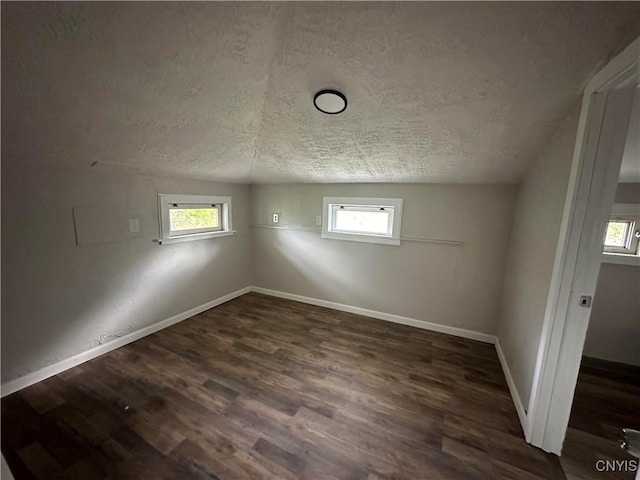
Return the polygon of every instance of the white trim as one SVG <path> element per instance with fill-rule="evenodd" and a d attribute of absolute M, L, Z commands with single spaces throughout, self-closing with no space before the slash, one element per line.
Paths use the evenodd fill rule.
<path fill-rule="evenodd" d="M 370 243 L 399 246 L 401 243 L 401 238 L 393 238 L 389 236 L 369 234 L 370 233 L 356 233 L 334 232 L 330 231 L 321 233 L 321 238 L 325 239 L 357 242 Z"/>
<path fill-rule="evenodd" d="M 104 344 L 100 345 L 48 366 L 3 384 L 0 389 L 2 397 L 6 396 L 55 375 L 109 352 L 196 315 L 247 293 L 251 292 L 251 287 L 245 287 L 206 303 L 131 333 Z"/>
<path fill-rule="evenodd" d="M 496 350 L 512 399 L 521 424 L 526 438 L 528 435 L 527 429 L 528 427 L 528 423 L 527 412 L 517 389 L 501 346 L 499 338 L 496 338 L 495 345 Z"/>
<path fill-rule="evenodd" d="M 610 253 L 602 253 L 601 263 L 613 264 L 635 266 L 640 266 L 640 256 L 636 255 L 630 255 Z"/>
<path fill-rule="evenodd" d="M 590 310 L 578 307 L 577 298 L 581 295 L 593 295 L 602 252 L 602 233 L 613 203 L 622 153 L 618 145 L 620 135 L 626 133 L 626 129 L 617 124 L 612 128 L 611 123 L 619 123 L 626 107 L 631 110 L 631 99 L 624 105 L 626 93 L 620 95 L 613 92 L 629 81 L 638 68 L 639 37 L 591 79 L 584 93 L 569 181 L 539 347 L 528 410 L 528 422 L 525 428 L 527 441 L 549 452 L 560 454 L 569 418 Z M 606 115 L 612 122 L 605 122 Z"/>
<path fill-rule="evenodd" d="M 252 286 L 250 291 L 257 293 L 295 301 L 365 316 L 404 325 L 478 341 L 495 345 L 498 358 L 501 366 L 518 416 L 526 436 L 527 436 L 527 413 L 517 390 L 498 339 L 495 335 L 445 325 L 437 324 L 421 320 L 381 312 L 300 295 L 260 287 Z"/>
<path fill-rule="evenodd" d="M 416 236 L 402 236 L 399 238 L 403 241 L 423 243 L 427 243 L 447 245 L 454 246 L 463 246 L 464 242 L 456 240 L 435 239 L 426 237 Z"/>
<path fill-rule="evenodd" d="M 162 238 L 157 240 L 160 245 L 171 244 L 204 239 L 231 236 L 238 231 L 234 230 L 230 230 L 228 231 L 219 231 L 203 233 L 193 234 L 184 235 L 166 238 Z"/>
<path fill-rule="evenodd" d="M 526 425 L 526 414 L 498 340 L 496 336 L 481 332 L 433 323 L 425 321 L 314 298 L 255 286 L 243 288 L 209 302 L 117 339 L 33 372 L 4 384 L 0 388 L 2 397 L 9 395 L 29 386 L 140 339 L 245 294 L 253 292 L 347 312 L 422 329 L 478 341 L 490 344 L 494 344 L 518 415 L 523 426 Z"/>
<path fill-rule="evenodd" d="M 620 78 L 627 76 L 638 67 L 638 53 L 640 50 L 640 37 L 638 37 L 599 71 L 594 75 L 585 88 L 585 95 L 603 91 L 611 90 Z"/>
<path fill-rule="evenodd" d="M 333 309 L 365 316 L 400 324 L 460 337 L 491 344 L 495 344 L 496 338 L 494 335 L 456 327 L 432 323 L 427 321 L 410 318 L 363 308 L 305 296 L 279 291 L 268 289 L 262 287 L 252 286 L 251 291 L 257 293 Z"/>
<path fill-rule="evenodd" d="M 399 198 L 348 197 L 323 197 L 323 219 L 321 237 L 325 239 L 341 240 L 392 245 L 398 246 L 401 242 L 401 227 L 402 221 L 403 199 Z M 350 232 L 339 231 L 334 229 L 335 223 L 333 211 L 333 206 L 341 204 L 348 206 L 375 207 L 391 207 L 390 224 L 387 231 L 391 234 L 381 234 Z"/>
<path fill-rule="evenodd" d="M 233 235 L 235 232 L 232 225 L 232 196 L 195 195 L 173 194 L 158 194 L 158 207 L 159 229 L 160 238 L 158 240 L 158 244 L 168 244 L 188 241 L 192 241 Z M 192 233 L 176 234 L 172 235 L 169 220 L 170 204 L 200 205 L 220 205 L 219 211 L 221 218 L 219 219 L 221 227 L 214 230 Z"/>
<path fill-rule="evenodd" d="M 401 236 L 400 240 L 409 242 L 426 243 L 438 244 L 456 246 L 463 246 L 464 242 L 456 240 L 437 239 L 419 236 Z M 295 231 L 312 232 L 320 233 L 321 229 L 317 227 L 287 226 L 277 226 L 253 224 L 249 227 L 254 228 L 270 229 Z"/>

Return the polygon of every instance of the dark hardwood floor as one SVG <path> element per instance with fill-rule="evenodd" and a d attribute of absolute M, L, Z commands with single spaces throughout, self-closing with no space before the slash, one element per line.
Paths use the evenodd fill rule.
<path fill-rule="evenodd" d="M 569 480 L 593 480 L 635 479 L 635 472 L 603 472 L 596 470 L 596 461 L 601 460 L 631 460 L 635 458 L 620 448 L 622 437 L 622 428 L 630 428 L 640 430 L 640 368 L 602 362 L 592 367 L 587 361 L 583 360 L 579 375 L 568 429 L 563 448 L 561 463 Z"/>
<path fill-rule="evenodd" d="M 17 479 L 260 479 L 517 479 L 564 478 L 556 458 L 526 444 L 493 346 L 472 341 L 300 303 L 254 294 L 248 294 L 2 399 L 2 450 Z"/>

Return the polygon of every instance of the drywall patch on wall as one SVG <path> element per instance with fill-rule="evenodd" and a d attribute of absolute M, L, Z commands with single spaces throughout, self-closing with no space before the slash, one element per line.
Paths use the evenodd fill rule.
<path fill-rule="evenodd" d="M 2 175 L 2 286 L 2 379 L 3 383 L 82 353 L 93 347 L 113 342 L 133 331 L 137 331 L 250 284 L 249 186 L 170 178 L 137 176 L 72 169 L 36 168 L 6 161 L 3 154 Z M 159 192 L 232 196 L 235 234 L 231 237 L 202 240 L 171 245 L 159 245 L 155 241 L 159 236 L 157 196 Z M 142 235 L 124 241 L 77 247 L 72 210 L 77 205 L 108 205 L 122 212 L 128 229 L 125 212 L 134 211 L 138 214 Z M 19 205 L 21 208 L 3 208 L 7 205 Z"/>
<path fill-rule="evenodd" d="M 87 246 L 121 242 L 127 241 L 141 236 L 141 232 L 130 232 L 130 219 L 137 219 L 138 215 L 132 213 L 130 209 L 116 206 L 88 207 L 83 207 L 73 206 L 73 213 L 76 241 L 78 246 Z"/>

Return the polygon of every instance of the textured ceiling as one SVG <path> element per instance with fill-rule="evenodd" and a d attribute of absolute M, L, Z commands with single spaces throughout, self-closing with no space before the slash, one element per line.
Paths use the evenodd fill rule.
<path fill-rule="evenodd" d="M 389 3 L 248 3 L 149 3 L 60 3 L 2 2 L 2 160 L 68 167 L 107 169 L 247 182 L 396 182 L 483 183 L 516 182 L 578 98 L 588 78 L 614 52 L 627 45 L 640 31 L 640 4 L 603 2 Z M 350 105 L 342 115 L 327 117 L 312 107 L 313 93 L 329 86 L 346 93 Z"/>

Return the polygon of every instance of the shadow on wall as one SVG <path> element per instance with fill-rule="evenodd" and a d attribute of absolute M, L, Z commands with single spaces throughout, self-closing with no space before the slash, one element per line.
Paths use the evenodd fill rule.
<path fill-rule="evenodd" d="M 184 308 L 172 306 L 181 304 L 180 300 L 185 288 L 207 290 L 207 277 L 201 273 L 212 270 L 221 253 L 223 238 L 163 246 L 149 246 L 145 242 L 145 250 L 150 253 L 135 263 L 127 263 L 126 267 L 105 274 L 94 267 L 95 276 L 76 279 L 84 284 L 83 292 L 89 287 L 95 295 L 78 298 L 74 291 L 78 291 L 73 283 L 67 285 L 67 290 L 74 298 L 71 306 L 63 310 L 60 303 L 55 302 L 48 305 L 49 323 L 54 323 L 58 329 L 38 341 L 39 347 L 31 350 L 31 357 L 26 359 L 15 352 L 13 358 L 21 358 L 20 365 L 29 365 L 28 369 L 20 367 L 7 372 L 3 371 L 3 381 L 19 377 L 38 369 L 68 358 L 68 353 L 62 358 L 61 352 L 69 352 L 69 344 L 77 345 L 78 339 L 93 339 L 70 355 L 75 355 L 140 329 L 181 312 Z M 154 312 L 167 312 L 165 318 L 151 319 L 150 305 L 155 305 Z M 77 247 L 93 250 L 110 247 L 104 245 L 91 247 Z M 33 331 L 21 330 L 21 335 L 34 335 Z M 47 288 L 45 284 L 39 286 L 35 281 L 31 288 Z M 12 350 L 12 345 L 3 345 L 3 349 Z M 68 305 L 69 299 L 61 304 Z"/>

